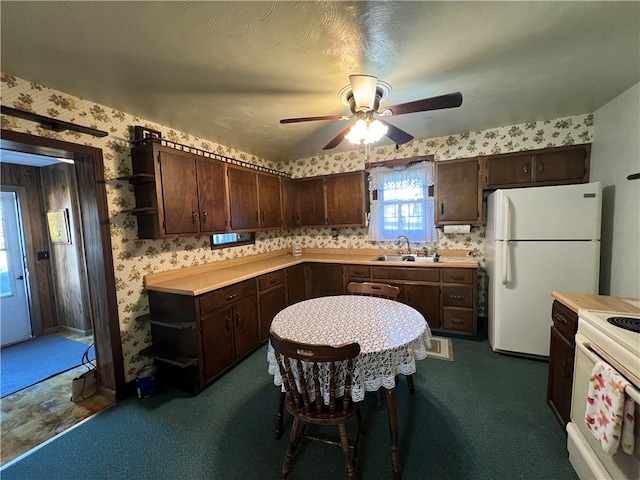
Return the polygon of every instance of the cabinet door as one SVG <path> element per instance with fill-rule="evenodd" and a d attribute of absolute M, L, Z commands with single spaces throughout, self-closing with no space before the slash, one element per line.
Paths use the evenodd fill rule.
<path fill-rule="evenodd" d="M 331 226 L 365 226 L 365 174 L 363 171 L 331 176 L 326 178 L 326 188 L 327 224 Z"/>
<path fill-rule="evenodd" d="M 257 174 L 258 188 L 258 193 L 260 212 L 260 216 L 259 220 L 260 228 L 282 228 L 282 213 L 281 190 L 280 177 L 276 175 L 264 174 Z"/>
<path fill-rule="evenodd" d="M 312 298 L 344 294 L 343 268 L 342 265 L 334 264 L 311 263 L 305 265 L 305 274 L 306 298 Z"/>
<path fill-rule="evenodd" d="M 259 344 L 260 340 L 258 319 L 255 296 L 251 296 L 238 301 L 233 305 L 234 338 L 235 348 L 235 358 L 237 359 L 243 356 Z"/>
<path fill-rule="evenodd" d="M 288 210 L 288 221 L 290 226 L 324 226 L 326 221 L 325 213 L 324 192 L 324 180 L 321 178 L 313 178 L 309 179 L 300 179 L 291 181 L 288 186 L 287 204 Z"/>
<path fill-rule="evenodd" d="M 164 230 L 166 234 L 197 233 L 200 229 L 199 222 L 195 160 L 194 156 L 178 152 L 174 153 L 162 151 L 159 156 L 164 217 Z"/>
<path fill-rule="evenodd" d="M 215 160 L 202 158 L 197 160 L 196 164 L 197 172 L 198 196 L 200 227 L 200 232 L 224 232 L 227 224 L 225 201 L 226 196 L 224 178 L 224 163 Z"/>
<path fill-rule="evenodd" d="M 559 422 L 564 426 L 570 421 L 571 399 L 573 372 L 574 346 L 563 336 L 562 336 L 557 328 L 552 327 L 551 332 L 550 351 L 548 377 L 547 402 Z"/>
<path fill-rule="evenodd" d="M 526 154 L 502 155 L 486 158 L 486 188 L 491 189 L 500 188 L 506 186 L 516 186 L 531 183 L 532 179 L 532 153 Z"/>
<path fill-rule="evenodd" d="M 291 305 L 306 299 L 305 284 L 305 271 L 303 263 L 288 268 L 286 273 L 287 295 L 287 305 Z"/>
<path fill-rule="evenodd" d="M 435 224 L 479 224 L 481 220 L 481 192 L 479 188 L 478 163 L 477 158 L 457 160 L 435 162 L 435 190 L 434 194 Z"/>
<path fill-rule="evenodd" d="M 440 307 L 440 289 L 439 285 L 425 285 L 397 284 L 401 290 L 400 301 L 411 306 L 420 312 L 425 318 L 430 328 L 441 328 Z"/>
<path fill-rule="evenodd" d="M 536 184 L 549 182 L 554 184 L 561 183 L 576 183 L 588 181 L 588 175 L 585 180 L 585 175 L 587 171 L 586 161 L 587 155 L 584 148 L 578 148 L 574 149 L 564 149 L 536 154 L 534 158 L 534 179 Z"/>
<path fill-rule="evenodd" d="M 228 174 L 230 218 L 230 227 L 232 231 L 256 231 L 259 227 L 259 214 L 258 201 L 257 178 L 256 172 L 244 169 L 233 167 L 228 167 Z"/>
<path fill-rule="evenodd" d="M 261 340 L 266 340 L 269 336 L 269 331 L 271 323 L 276 314 L 286 307 L 285 285 L 281 285 L 259 295 L 260 324 L 261 328 L 260 332 Z"/>
<path fill-rule="evenodd" d="M 234 362 L 233 313 L 232 307 L 226 307 L 201 318 L 201 334 L 203 358 L 202 359 L 202 372 L 201 372 L 203 383 L 207 383 Z"/>

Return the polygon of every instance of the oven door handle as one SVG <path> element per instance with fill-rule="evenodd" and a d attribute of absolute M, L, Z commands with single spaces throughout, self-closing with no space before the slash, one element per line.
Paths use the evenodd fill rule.
<path fill-rule="evenodd" d="M 586 343 L 586 345 L 581 342 L 576 342 L 576 347 L 586 355 L 594 364 L 599 361 L 603 361 L 608 364 L 613 368 L 620 373 L 620 370 L 624 369 L 617 367 L 617 362 L 612 361 L 610 357 L 606 358 L 602 358 L 590 349 L 591 345 Z M 625 393 L 629 395 L 635 402 L 640 404 L 640 393 L 633 385 L 629 383 L 625 388 Z"/>

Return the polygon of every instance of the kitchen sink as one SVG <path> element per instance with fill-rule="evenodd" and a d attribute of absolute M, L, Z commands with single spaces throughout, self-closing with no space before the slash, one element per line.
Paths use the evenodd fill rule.
<path fill-rule="evenodd" d="M 403 261 L 404 262 L 429 263 L 437 261 L 434 257 L 422 257 L 415 255 L 382 255 L 371 259 L 374 261 L 382 261 L 391 262 L 389 261 L 399 262 Z"/>

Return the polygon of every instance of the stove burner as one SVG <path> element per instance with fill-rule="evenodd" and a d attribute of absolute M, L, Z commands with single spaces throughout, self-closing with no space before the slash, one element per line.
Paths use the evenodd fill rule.
<path fill-rule="evenodd" d="M 607 320 L 610 324 L 633 332 L 640 333 L 640 319 L 636 318 L 626 317 L 609 317 Z"/>

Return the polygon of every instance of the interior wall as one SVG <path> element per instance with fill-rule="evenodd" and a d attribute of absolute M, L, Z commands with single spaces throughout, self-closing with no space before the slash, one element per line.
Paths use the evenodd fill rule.
<path fill-rule="evenodd" d="M 603 206 L 601 271 L 600 282 L 600 293 L 606 295 L 640 298 L 640 179 L 627 180 L 627 175 L 640 173 L 640 82 L 599 109 L 594 114 L 594 139 L 592 143 L 591 162 L 591 180 L 603 183 Z"/>
<path fill-rule="evenodd" d="M 29 222 L 31 242 L 24 245 L 28 253 L 33 259 L 37 259 L 37 252 L 44 251 L 49 251 L 48 235 L 44 219 L 44 209 L 38 168 L 29 166 L 9 164 L 0 161 L 0 176 L 2 185 L 18 187 L 23 187 L 25 190 L 29 216 L 25 221 Z M 57 318 L 52 281 L 50 259 L 33 261 L 34 271 L 30 272 L 30 286 L 32 290 L 32 298 L 37 298 L 37 302 L 32 305 L 32 325 L 34 334 L 38 335 L 57 326 Z"/>
<path fill-rule="evenodd" d="M 55 298 L 58 326 L 66 327 L 84 335 L 91 334 L 92 326 L 89 304 L 87 276 L 80 223 L 80 213 L 75 172 L 73 165 L 62 163 L 41 168 L 42 187 L 45 211 L 58 210 L 66 210 L 69 223 L 70 244 L 50 243 L 50 259 L 52 270 L 52 282 Z"/>

